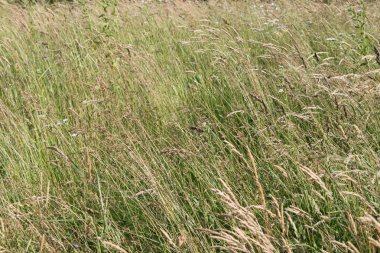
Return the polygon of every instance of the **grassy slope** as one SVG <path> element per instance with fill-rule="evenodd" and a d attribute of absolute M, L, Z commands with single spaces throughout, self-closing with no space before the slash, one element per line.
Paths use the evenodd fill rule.
<path fill-rule="evenodd" d="M 218 252 L 219 247 L 234 252 L 360 252 L 375 252 L 380 236 L 379 214 L 380 210 L 380 122 L 379 89 L 380 73 L 373 49 L 379 40 L 380 4 L 366 4 L 367 16 L 364 35 L 348 8 L 353 5 L 359 19 L 358 5 L 346 3 L 328 5 L 299 1 L 279 1 L 275 4 L 234 2 L 200 3 L 182 2 L 139 5 L 120 2 L 107 27 L 99 4 L 49 7 L 39 5 L 25 9 L 5 4 L 0 5 L 0 243 L 4 252 Z"/>

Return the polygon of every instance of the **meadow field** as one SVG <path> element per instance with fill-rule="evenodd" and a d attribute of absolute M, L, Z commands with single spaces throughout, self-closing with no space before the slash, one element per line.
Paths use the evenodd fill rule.
<path fill-rule="evenodd" d="M 137 252 L 212 253 L 223 252 L 242 253 L 319 252 L 380 253 L 380 1 L 300 0 L 261 1 L 257 0 L 162 1 L 84 0 L 51 2 L 9 1 L 0 0 L 0 252 Z"/>

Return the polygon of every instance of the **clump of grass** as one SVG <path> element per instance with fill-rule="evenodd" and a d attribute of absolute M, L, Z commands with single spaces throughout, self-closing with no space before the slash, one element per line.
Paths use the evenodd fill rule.
<path fill-rule="evenodd" d="M 0 5 L 0 248 L 4 252 L 365 252 L 376 252 L 380 249 L 379 215 L 380 209 L 379 138 L 380 134 L 378 26 L 380 4 L 376 2 L 353 3 L 340 1 L 325 3 L 298 0 L 268 3 L 239 1 L 207 2 L 188 1 L 131 3 L 121 1 L 77 2 L 66 4 L 20 6 L 6 3 Z"/>

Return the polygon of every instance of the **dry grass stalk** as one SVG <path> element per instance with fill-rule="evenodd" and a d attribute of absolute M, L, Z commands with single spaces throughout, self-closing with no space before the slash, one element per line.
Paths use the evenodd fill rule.
<path fill-rule="evenodd" d="M 260 180 L 258 174 L 255 160 L 249 148 L 247 146 L 247 151 L 251 162 L 252 168 L 253 169 L 255 182 L 259 192 L 261 203 L 262 206 L 266 209 L 267 209 L 267 206 L 263 188 L 260 182 Z M 270 229 L 269 216 L 267 212 L 264 212 L 264 217 L 266 229 L 266 232 L 269 236 L 270 234 Z"/>
<path fill-rule="evenodd" d="M 187 150 L 182 148 L 166 148 L 161 151 L 162 154 L 166 154 L 172 156 L 189 157 L 195 156 L 195 154 L 190 151 Z"/>
<path fill-rule="evenodd" d="M 287 253 L 292 253 L 293 251 L 291 247 L 286 239 L 282 238 L 283 246 Z"/>
<path fill-rule="evenodd" d="M 128 253 L 128 251 L 127 251 L 120 246 L 111 242 L 102 240 L 101 242 L 106 246 L 111 248 L 117 251 L 117 252 L 124 253 Z"/>
<path fill-rule="evenodd" d="M 356 246 L 354 246 L 350 241 L 348 242 L 347 243 L 349 247 L 352 251 L 354 253 L 360 253 Z"/>
<path fill-rule="evenodd" d="M 241 206 L 240 204 L 231 190 L 225 182 L 221 180 L 222 183 L 225 189 L 225 192 L 217 189 L 212 189 L 220 198 L 226 207 L 230 210 L 233 215 L 231 218 L 238 224 L 227 230 L 222 229 L 220 230 L 202 230 L 211 235 L 213 239 L 225 242 L 227 244 L 226 249 L 231 252 L 251 252 L 259 248 L 262 252 L 267 253 L 277 252 L 276 249 L 272 243 L 269 235 L 264 232 L 257 219 L 256 216 L 245 207 Z"/>
<path fill-rule="evenodd" d="M 370 209 L 373 214 L 377 214 L 376 210 L 364 197 L 359 194 L 354 192 L 344 191 L 340 191 L 340 194 L 343 195 L 354 196 L 360 199 L 368 208 L 369 209 Z"/>
<path fill-rule="evenodd" d="M 88 178 L 88 181 L 91 182 L 93 181 L 93 164 L 91 156 L 88 148 L 86 148 L 85 151 L 85 157 L 86 173 L 86 178 Z"/>
<path fill-rule="evenodd" d="M 369 239 L 369 243 L 374 246 L 380 249 L 380 239 L 376 240 L 372 238 L 367 238 Z"/>
<path fill-rule="evenodd" d="M 289 222 L 293 229 L 295 234 L 296 238 L 299 238 L 299 235 L 298 230 L 296 225 L 291 217 L 291 215 L 287 212 L 285 212 L 286 215 L 289 221 Z"/>
<path fill-rule="evenodd" d="M 311 219 L 311 218 L 310 214 L 303 210 L 295 206 L 292 206 L 285 209 L 287 210 L 285 211 L 290 212 L 297 215 L 298 216 L 303 217 L 307 217 L 305 218 Z"/>
<path fill-rule="evenodd" d="M 284 208 L 282 204 L 279 210 L 280 223 L 282 232 L 282 235 L 287 237 L 288 235 L 288 229 L 285 223 L 284 210 Z"/>
<path fill-rule="evenodd" d="M 225 142 L 229 148 L 230 148 L 232 152 L 236 154 L 247 164 L 248 164 L 242 153 L 239 151 L 237 149 L 234 145 L 226 140 L 224 140 L 224 144 Z"/>
<path fill-rule="evenodd" d="M 327 193 L 330 198 L 332 195 L 331 191 L 329 190 L 328 189 L 325 184 L 320 177 L 309 168 L 303 165 L 300 166 L 300 167 L 303 172 L 305 173 L 315 182 Z"/>
<path fill-rule="evenodd" d="M 349 213 L 347 213 L 347 217 L 349 224 L 350 229 L 354 235 L 357 235 L 358 233 L 356 224 L 351 214 Z"/>
<path fill-rule="evenodd" d="M 40 252 L 44 252 L 45 244 L 45 236 L 43 233 L 40 243 Z"/>
<path fill-rule="evenodd" d="M 166 239 L 170 246 L 174 249 L 178 248 L 177 247 L 177 246 L 174 242 L 172 238 L 170 236 L 164 229 L 160 229 L 160 230 Z"/>
<path fill-rule="evenodd" d="M 280 166 L 276 165 L 274 165 L 274 168 L 278 169 L 284 176 L 284 177 L 288 178 L 289 177 L 288 174 L 285 169 Z"/>
<path fill-rule="evenodd" d="M 374 227 L 379 235 L 380 237 L 380 220 L 379 222 L 376 218 L 369 214 L 368 214 L 363 217 L 359 218 L 359 221 L 363 222 L 362 223 L 370 225 Z"/>
<path fill-rule="evenodd" d="M 345 243 L 333 240 L 332 239 L 332 243 L 337 245 L 343 248 L 349 252 L 354 253 L 360 253 L 356 247 L 350 242 Z"/>

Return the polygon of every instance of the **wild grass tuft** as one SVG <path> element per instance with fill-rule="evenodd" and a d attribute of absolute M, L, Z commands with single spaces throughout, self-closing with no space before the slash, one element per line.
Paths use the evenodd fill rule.
<path fill-rule="evenodd" d="M 284 1 L 197 1 L 139 2 L 103 1 L 18 5 L 0 2 L 0 252 L 289 252 L 380 252 L 380 115 L 379 22 L 380 4 L 376 1 Z"/>

